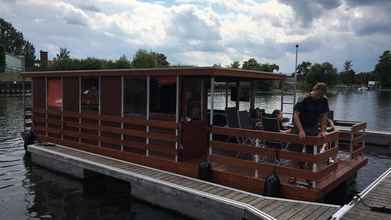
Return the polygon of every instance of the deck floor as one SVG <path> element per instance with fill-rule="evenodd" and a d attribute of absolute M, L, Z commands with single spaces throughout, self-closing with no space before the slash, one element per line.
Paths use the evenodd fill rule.
<path fill-rule="evenodd" d="M 372 211 L 368 206 L 375 207 L 385 207 L 391 209 L 391 168 L 386 176 L 371 190 L 364 196 L 362 201 L 361 201 L 356 205 L 345 215 L 344 215 L 342 219 L 347 220 L 359 219 L 372 220 L 387 220 L 391 219 L 391 213 L 384 213 Z"/>
<path fill-rule="evenodd" d="M 310 220 L 311 219 L 327 219 L 335 213 L 339 207 L 332 205 L 317 203 L 291 200 L 266 197 L 215 184 L 192 178 L 187 177 L 172 173 L 151 168 L 128 162 L 118 160 L 103 156 L 58 145 L 46 146 L 37 144 L 35 145 L 30 145 L 28 149 L 31 153 L 56 155 L 60 157 L 65 158 L 70 161 L 75 161 L 79 163 L 85 163 L 107 169 L 124 172 L 128 175 L 137 175 L 138 177 L 151 178 L 158 180 L 164 183 L 169 183 L 170 186 L 177 187 L 190 192 L 210 195 L 209 199 L 218 198 L 222 198 L 238 204 L 244 204 L 248 207 L 255 209 L 276 219 Z"/>

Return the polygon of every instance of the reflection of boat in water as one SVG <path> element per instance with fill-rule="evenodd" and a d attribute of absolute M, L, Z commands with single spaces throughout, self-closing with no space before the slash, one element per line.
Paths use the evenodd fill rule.
<path fill-rule="evenodd" d="M 361 92 L 369 90 L 368 89 L 368 87 L 362 86 L 358 88 L 358 91 L 362 91 Z"/>

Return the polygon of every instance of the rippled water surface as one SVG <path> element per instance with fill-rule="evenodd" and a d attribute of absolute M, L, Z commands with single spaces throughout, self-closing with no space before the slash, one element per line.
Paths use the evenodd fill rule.
<path fill-rule="evenodd" d="M 80 181 L 55 173 L 46 170 L 33 165 L 24 156 L 23 144 L 19 134 L 23 130 L 22 119 L 22 99 L 18 97 L 0 97 L 0 219 L 18 219 L 141 219 L 187 219 L 187 218 L 172 212 L 155 207 L 131 198 L 110 195 L 105 193 L 94 195 L 83 194 L 83 187 Z M 337 118 L 342 119 L 367 120 L 371 128 L 390 130 L 391 122 L 391 93 L 384 95 L 376 93 L 360 93 L 346 94 L 342 93 L 330 98 L 330 104 L 336 111 Z M 385 148 L 368 147 L 366 153 L 369 160 L 368 165 L 359 171 L 354 189 L 359 191 L 364 188 L 391 165 L 391 158 L 389 150 Z M 268 109 L 279 108 L 279 97 L 275 96 L 257 97 L 257 104 Z"/>

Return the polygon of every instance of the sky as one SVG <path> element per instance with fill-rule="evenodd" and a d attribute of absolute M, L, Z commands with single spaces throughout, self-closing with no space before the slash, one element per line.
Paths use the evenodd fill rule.
<path fill-rule="evenodd" d="M 171 64 L 209 66 L 214 64 L 229 65 L 234 61 L 243 61 L 253 57 L 263 63 L 274 63 L 280 65 L 280 72 L 289 73 L 294 72 L 295 60 L 295 44 L 299 45 L 299 63 L 306 61 L 321 63 L 330 62 L 340 70 L 346 60 L 352 60 L 355 72 L 372 70 L 382 52 L 391 48 L 391 0 L 170 0 L 166 1 L 136 0 L 0 0 L 0 17 L 12 23 L 18 30 L 23 32 L 26 39 L 33 43 L 37 51 L 44 50 L 49 52 L 49 57 L 54 57 L 60 48 L 69 48 L 72 56 L 78 58 L 93 57 L 111 59 L 117 59 L 124 54 L 131 59 L 138 49 L 146 49 L 166 54 Z"/>

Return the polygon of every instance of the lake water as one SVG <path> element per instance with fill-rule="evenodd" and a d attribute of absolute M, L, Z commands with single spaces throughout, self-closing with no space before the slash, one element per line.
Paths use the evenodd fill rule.
<path fill-rule="evenodd" d="M 80 219 L 171 219 L 180 220 L 189 218 L 173 212 L 156 207 L 134 199 L 118 196 L 112 196 L 107 194 L 89 195 L 83 192 L 83 184 L 79 181 L 47 170 L 34 165 L 24 157 L 23 143 L 19 135 L 23 128 L 23 110 L 22 97 L 0 97 L 0 219 Z M 370 128 L 391 131 L 391 93 L 380 93 L 371 91 L 362 93 L 351 92 L 338 94 L 329 98 L 331 107 L 336 111 L 336 118 L 341 119 L 367 121 Z M 369 147 L 366 153 L 369 160 L 368 165 L 360 170 L 353 189 L 359 191 L 364 188 L 391 165 L 391 157 L 386 148 Z M 269 109 L 279 108 L 280 96 L 272 96 L 257 97 L 257 107 Z M 242 103 L 242 108 L 246 107 L 246 103 Z M 216 100 L 221 106 L 221 101 Z"/>

